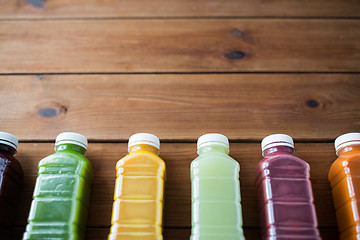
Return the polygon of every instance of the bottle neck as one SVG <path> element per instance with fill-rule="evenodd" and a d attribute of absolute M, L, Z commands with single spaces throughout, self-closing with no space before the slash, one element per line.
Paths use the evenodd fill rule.
<path fill-rule="evenodd" d="M 146 144 L 137 144 L 139 145 L 134 145 L 129 148 L 128 151 L 129 153 L 133 153 L 141 151 L 148 151 L 153 153 L 157 155 L 159 155 L 160 152 L 159 149 L 153 146 Z"/>
<path fill-rule="evenodd" d="M 198 154 L 200 155 L 207 152 L 218 152 L 222 153 L 227 154 L 229 153 L 229 149 L 227 147 L 219 145 L 206 145 L 208 146 L 200 147 L 198 150 Z"/>
<path fill-rule="evenodd" d="M 337 155 L 340 156 L 346 153 L 353 151 L 359 151 L 360 153 L 360 144 L 353 144 L 355 145 L 350 145 L 343 148 L 341 148 L 337 151 Z"/>
<path fill-rule="evenodd" d="M 56 146 L 55 145 L 55 150 L 56 152 L 65 151 L 75 151 L 81 153 L 83 155 L 85 155 L 86 151 L 86 149 L 80 146 L 73 144 L 61 144 Z"/>
<path fill-rule="evenodd" d="M 263 154 L 264 157 L 275 154 L 281 153 L 294 154 L 294 148 L 287 146 L 273 146 L 275 147 L 271 147 L 264 150 L 262 154 Z"/>
<path fill-rule="evenodd" d="M 5 144 L 0 144 L 0 151 L 4 153 L 12 156 L 15 155 L 16 151 L 16 149 Z"/>

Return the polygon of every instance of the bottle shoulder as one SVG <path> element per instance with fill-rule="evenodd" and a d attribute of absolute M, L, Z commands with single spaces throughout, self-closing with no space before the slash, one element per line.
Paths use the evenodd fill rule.
<path fill-rule="evenodd" d="M 60 162 L 69 163 L 74 163 L 83 162 L 83 161 L 87 162 L 88 160 L 84 155 L 78 152 L 74 151 L 57 151 L 59 152 L 54 152 L 54 153 L 41 159 L 39 165 L 41 165 L 49 163 L 62 163 Z"/>
<path fill-rule="evenodd" d="M 138 151 L 130 153 L 121 159 L 117 162 L 116 167 L 117 177 L 122 176 L 131 176 L 135 177 L 138 176 L 144 177 L 142 176 L 150 176 L 162 178 L 166 181 L 166 171 L 165 162 L 157 155 L 153 153 L 145 151 Z"/>
<path fill-rule="evenodd" d="M 238 166 L 239 164 L 237 161 L 227 154 L 219 152 L 206 152 L 208 153 L 203 153 L 193 160 L 191 164 L 202 164 L 206 165 L 209 164 L 213 165 L 214 164 L 218 164 L 223 165 L 223 164 L 227 165 L 231 165 Z"/>
<path fill-rule="evenodd" d="M 279 154 L 277 155 L 272 155 L 264 157 L 260 162 L 259 161 L 258 167 L 263 168 L 267 168 L 283 166 L 294 166 L 306 168 L 309 168 L 309 164 L 304 160 L 292 154 Z"/>
<path fill-rule="evenodd" d="M 92 166 L 89 160 L 82 154 L 78 152 L 74 151 L 70 151 L 66 150 L 68 151 L 58 151 L 44 158 L 39 162 L 38 167 L 43 170 L 39 172 L 41 172 L 45 169 L 50 168 L 63 168 L 65 167 L 69 169 L 74 169 L 75 172 L 83 171 L 92 178 L 93 172 Z M 46 169 L 45 172 L 47 172 Z"/>
<path fill-rule="evenodd" d="M 194 179 L 194 177 L 226 178 L 231 178 L 238 179 L 240 170 L 240 164 L 236 160 L 232 158 L 228 155 L 219 153 L 220 154 L 200 154 L 196 159 L 192 161 L 190 167 L 190 171 L 191 179 Z"/>
<path fill-rule="evenodd" d="M 138 151 L 136 152 L 130 153 L 125 156 L 118 161 L 116 165 L 118 166 L 116 167 L 124 166 L 138 163 L 141 164 L 153 164 L 157 165 L 161 167 L 165 167 L 165 163 L 163 159 L 159 156 L 153 153 L 146 151 Z"/>
<path fill-rule="evenodd" d="M 24 174 L 23 169 L 20 163 L 17 159 L 16 157 L 13 157 L 11 160 L 9 165 L 20 175 L 23 176 Z"/>
<path fill-rule="evenodd" d="M 11 161 L 8 156 L 6 156 L 0 153 L 0 171 L 3 171 L 10 162 Z"/>
<path fill-rule="evenodd" d="M 5 175 L 6 174 L 11 174 L 18 177 L 18 178 L 22 179 L 24 174 L 22 167 L 20 163 L 15 157 L 11 156 L 10 158 L 6 158 L 2 156 L 0 156 L 0 172 L 3 171 Z"/>
<path fill-rule="evenodd" d="M 12 155 L 4 151 L 1 151 L 0 149 L 0 170 L 4 168 L 9 164 L 12 162 L 16 162 L 17 161 L 15 157 Z"/>
<path fill-rule="evenodd" d="M 292 154 L 275 154 L 277 155 L 272 155 L 264 157 L 257 165 L 257 175 L 258 181 L 264 178 L 299 178 L 306 179 L 310 177 L 310 167 L 308 163 L 302 159 Z"/>
<path fill-rule="evenodd" d="M 357 154 L 345 154 L 338 157 L 333 163 L 330 168 L 329 175 L 328 174 L 329 181 L 331 181 L 341 172 L 348 174 L 360 176 L 360 153 L 355 153 Z"/>

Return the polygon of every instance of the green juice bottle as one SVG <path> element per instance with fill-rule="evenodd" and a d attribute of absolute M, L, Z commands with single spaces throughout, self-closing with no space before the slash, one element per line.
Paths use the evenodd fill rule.
<path fill-rule="evenodd" d="M 238 163 L 228 155 L 229 151 L 229 144 L 228 140 L 224 135 L 218 134 L 207 134 L 202 136 L 198 139 L 197 146 L 199 156 L 191 163 L 192 201 L 192 229 L 191 240 L 244 240 L 242 225 L 242 214 L 240 200 L 240 188 L 239 175 L 240 167 Z"/>
<path fill-rule="evenodd" d="M 89 203 L 91 182 L 93 177 L 92 168 L 90 163 L 84 156 L 87 146 L 87 138 L 77 133 L 65 132 L 58 135 L 55 145 L 55 153 L 41 160 L 38 165 L 39 170 L 28 220 L 28 224 L 22 240 L 80 240 L 84 238 Z"/>

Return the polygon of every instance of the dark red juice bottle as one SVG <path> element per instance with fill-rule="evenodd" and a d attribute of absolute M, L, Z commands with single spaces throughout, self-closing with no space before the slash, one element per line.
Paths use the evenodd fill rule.
<path fill-rule="evenodd" d="M 8 133 L 0 132 L 0 240 L 8 240 L 12 239 L 11 234 L 11 229 L 15 214 L 16 203 L 19 197 L 20 189 L 22 183 L 23 177 L 23 171 L 21 166 L 17 159 L 13 156 L 16 152 L 18 141 L 16 137 Z"/>
<path fill-rule="evenodd" d="M 259 198 L 260 221 L 262 226 L 262 240 L 321 240 L 317 226 L 317 221 L 310 179 L 310 167 L 306 162 L 294 155 L 294 145 L 293 140 L 290 136 L 282 134 L 274 134 L 263 139 L 262 144 L 262 153 L 264 157 L 257 167 L 257 186 Z"/>

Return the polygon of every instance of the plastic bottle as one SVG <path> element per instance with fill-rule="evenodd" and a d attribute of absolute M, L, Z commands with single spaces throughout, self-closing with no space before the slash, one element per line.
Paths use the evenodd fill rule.
<path fill-rule="evenodd" d="M 290 136 L 282 134 L 275 134 L 266 137 L 262 141 L 262 152 L 264 159 L 258 164 L 257 171 L 257 186 L 259 198 L 260 220 L 263 230 L 262 235 L 262 239 L 267 240 L 287 240 L 296 239 L 317 240 L 321 239 L 317 227 L 317 221 L 310 179 L 310 167 L 306 162 L 294 155 L 294 145 L 293 140 Z"/>
<path fill-rule="evenodd" d="M 93 176 L 92 168 L 90 162 L 84 157 L 87 147 L 87 139 L 83 136 L 79 134 L 70 132 L 65 132 L 58 135 L 55 145 L 55 153 L 41 160 L 38 165 L 39 169 L 35 187 L 27 226 L 23 238 L 25 240 L 80 240 L 84 238 L 90 194 L 90 189 Z"/>
<path fill-rule="evenodd" d="M 20 190 L 23 179 L 23 171 L 21 166 L 17 159 L 13 156 L 16 152 L 17 147 L 18 143 L 18 139 L 14 136 L 8 133 L 0 132 L 0 239 L 4 240 L 8 240 L 12 239 L 11 233 L 11 229 L 15 214 L 16 203 L 18 202 Z"/>
<path fill-rule="evenodd" d="M 330 169 L 328 177 L 331 184 L 334 203 L 340 236 L 341 240 L 360 240 L 360 133 L 349 133 L 339 136 L 335 141 L 335 147 L 338 157 L 332 165 Z"/>
<path fill-rule="evenodd" d="M 144 133 L 139 133 L 131 136 L 128 145 L 128 152 L 130 153 L 120 160 L 116 164 L 117 176 L 115 188 L 113 209 L 112 216 L 112 225 L 108 239 L 111 240 L 162 240 L 162 226 L 163 194 L 165 175 L 165 162 L 159 157 L 160 143 L 159 139 L 155 135 Z"/>
<path fill-rule="evenodd" d="M 229 156 L 229 144 L 228 140 L 224 135 L 218 134 L 207 134 L 202 136 L 198 139 L 197 146 L 199 156 L 191 163 L 192 205 L 192 229 L 191 240 L 241 240 L 245 239 L 243 234 L 242 223 L 242 213 L 240 201 L 240 189 L 239 174 L 240 168 L 239 163 Z"/>

